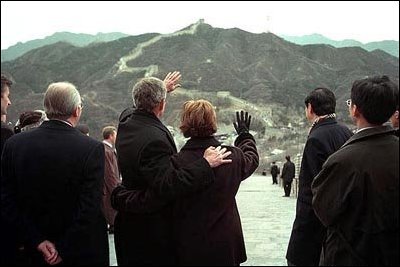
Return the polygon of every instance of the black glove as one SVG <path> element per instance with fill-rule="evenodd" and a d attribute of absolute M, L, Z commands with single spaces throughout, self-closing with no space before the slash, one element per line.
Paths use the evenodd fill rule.
<path fill-rule="evenodd" d="M 249 129 L 251 121 L 251 116 L 248 115 L 248 112 L 245 112 L 245 114 L 242 110 L 240 113 L 240 118 L 239 116 L 239 112 L 236 112 L 237 123 L 234 122 L 233 124 L 236 131 L 238 135 L 244 134 L 245 133 L 249 133 Z"/>

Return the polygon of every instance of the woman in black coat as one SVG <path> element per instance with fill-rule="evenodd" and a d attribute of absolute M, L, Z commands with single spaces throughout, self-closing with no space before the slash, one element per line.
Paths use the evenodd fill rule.
<path fill-rule="evenodd" d="M 227 147 L 231 154 L 232 163 L 224 165 L 214 169 L 215 177 L 215 182 L 203 191 L 197 192 L 185 198 L 178 199 L 174 206 L 174 225 L 176 237 L 176 245 L 179 265 L 227 265 L 236 266 L 247 260 L 241 224 L 235 198 L 241 182 L 252 174 L 258 166 L 259 160 L 255 141 L 252 135 L 248 133 L 248 127 L 250 123 L 250 118 L 242 112 L 240 119 L 238 115 L 238 137 L 235 141 L 235 147 Z M 181 127 L 184 136 L 190 138 L 178 154 L 173 157 L 173 163 L 179 166 L 184 166 L 202 157 L 205 149 L 210 146 L 219 146 L 220 144 L 213 136 L 217 129 L 215 112 L 213 107 L 208 101 L 202 100 L 189 101 L 184 104 Z"/>

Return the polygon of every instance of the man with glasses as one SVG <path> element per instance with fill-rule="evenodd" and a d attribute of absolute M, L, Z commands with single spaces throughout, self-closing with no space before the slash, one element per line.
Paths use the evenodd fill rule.
<path fill-rule="evenodd" d="M 362 79 L 354 82 L 351 91 L 351 99 L 349 112 L 357 127 L 356 133 L 335 153 L 331 155 L 312 184 L 313 200 L 313 206 L 316 214 L 327 229 L 327 237 L 324 242 L 321 262 L 321 266 L 399 266 L 399 139 L 394 133 L 394 129 L 389 125 L 384 125 L 395 111 L 399 101 L 394 96 L 399 87 L 385 76 Z"/>
<path fill-rule="evenodd" d="M 315 88 L 305 99 L 305 111 L 307 119 L 312 123 L 307 141 L 304 149 L 299 177 L 299 192 L 297 202 L 296 215 L 289 243 L 286 257 L 289 265 L 317 266 L 319 262 L 322 245 L 326 232 L 325 228 L 316 216 L 312 207 L 312 199 L 311 184 L 314 178 L 321 169 L 323 164 L 329 156 L 337 150 L 349 139 L 352 134 L 350 130 L 345 126 L 337 123 L 335 111 L 336 101 L 333 92 L 325 88 Z"/>

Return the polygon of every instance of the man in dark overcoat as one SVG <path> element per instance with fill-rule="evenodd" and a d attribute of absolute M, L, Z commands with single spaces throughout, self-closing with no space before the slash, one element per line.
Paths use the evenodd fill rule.
<path fill-rule="evenodd" d="M 288 154 L 285 158 L 287 160 L 283 167 L 281 176 L 283 181 L 283 184 L 285 195 L 283 196 L 288 197 L 290 196 L 291 186 L 293 180 L 295 176 L 295 165 L 292 161 L 291 163 L 290 157 Z"/>
<path fill-rule="evenodd" d="M 328 229 L 320 264 L 324 266 L 399 266 L 399 140 L 392 127 L 383 125 L 395 111 L 396 105 L 394 90 L 398 90 L 398 86 L 389 80 L 388 76 L 381 76 L 354 81 L 351 91 L 351 103 L 349 108 L 350 114 L 357 126 L 357 132 L 335 153 L 327 160 L 322 169 L 312 184 L 313 198 L 313 205 L 316 214 L 321 221 Z"/>
<path fill-rule="evenodd" d="M 325 228 L 316 216 L 312 207 L 312 199 L 311 184 L 314 178 L 321 169 L 323 164 L 329 156 L 343 145 L 353 133 L 347 127 L 337 122 L 335 112 L 336 102 L 335 95 L 329 89 L 323 88 L 315 88 L 305 99 L 305 110 L 307 119 L 312 123 L 305 146 L 302 159 L 299 177 L 299 187 L 296 210 L 296 215 L 290 238 L 286 256 L 288 264 L 297 265 L 305 265 L 318 266 L 323 239 L 325 238 L 326 232 Z"/>
<path fill-rule="evenodd" d="M 273 183 L 271 184 L 278 184 L 277 177 L 279 173 L 279 169 L 278 166 L 277 166 L 275 161 L 271 163 L 273 164 L 272 165 L 270 171 L 272 177 L 272 181 Z"/>
<path fill-rule="evenodd" d="M 50 120 L 45 122 L 38 128 L 15 135 L 6 142 L 1 163 L 2 180 L 1 197 L 1 215 L 2 219 L 16 226 L 16 231 L 11 234 L 15 236 L 21 236 L 23 244 L 32 265 L 38 265 L 53 264 L 101 266 L 109 265 L 109 255 L 106 223 L 100 208 L 104 170 L 104 149 L 103 144 L 83 135 L 74 128 L 78 122 L 82 111 L 81 97 L 74 85 L 66 82 L 50 84 L 45 94 L 44 101 L 45 112 Z"/>

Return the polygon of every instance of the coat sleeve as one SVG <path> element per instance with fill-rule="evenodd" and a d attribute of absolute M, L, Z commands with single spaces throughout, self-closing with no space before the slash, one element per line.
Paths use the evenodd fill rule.
<path fill-rule="evenodd" d="M 140 174 L 147 183 L 147 188 L 143 190 L 129 190 L 121 186 L 117 187 L 113 192 L 112 197 L 112 205 L 115 210 L 137 213 L 150 213 L 156 211 L 172 200 L 191 193 L 205 187 L 214 181 L 215 177 L 211 167 L 206 160 L 202 158 L 186 166 L 179 168 L 173 164 L 171 159 L 172 153 L 170 147 L 162 141 L 155 141 L 150 143 L 142 150 L 140 164 Z"/>
<path fill-rule="evenodd" d="M 315 178 L 311 186 L 313 195 L 312 204 L 315 212 L 317 216 L 326 227 L 336 223 L 342 213 L 347 207 L 347 203 L 354 189 L 358 174 L 356 170 L 347 164 L 328 159 L 328 160 L 324 165 L 320 173 Z"/>
<path fill-rule="evenodd" d="M 105 169 L 104 180 L 103 195 L 107 195 L 111 194 L 112 190 L 119 184 L 120 184 L 119 172 L 116 157 L 114 153 L 106 148 L 105 149 Z"/>
<path fill-rule="evenodd" d="M 79 196 L 78 205 L 76 213 L 70 227 L 66 231 L 64 235 L 56 243 L 56 247 L 63 259 L 76 258 L 76 253 L 80 253 L 76 250 L 77 242 L 89 231 L 92 224 L 101 218 L 104 219 L 100 210 L 102 191 L 104 176 L 104 147 L 102 143 L 97 144 L 89 154 L 84 166 L 84 175 L 80 189 Z"/>
<path fill-rule="evenodd" d="M 249 177 L 256 170 L 259 165 L 259 157 L 256 145 L 254 138 L 251 134 L 247 133 L 239 136 L 238 137 L 235 141 L 235 145 L 240 149 L 241 153 L 241 176 L 242 180 L 243 180 Z"/>

